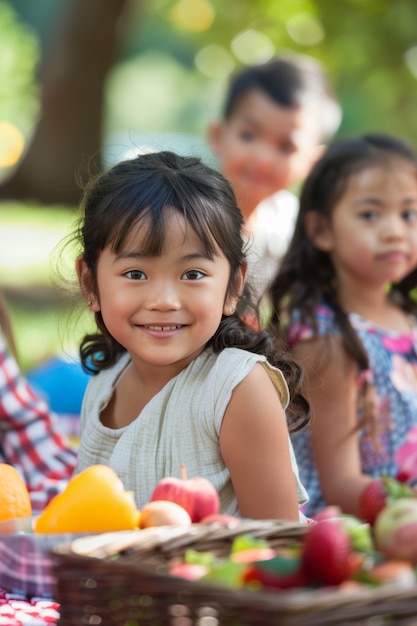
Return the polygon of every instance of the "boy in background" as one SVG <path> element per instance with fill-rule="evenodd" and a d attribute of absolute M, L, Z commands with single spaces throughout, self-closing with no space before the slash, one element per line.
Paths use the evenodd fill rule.
<path fill-rule="evenodd" d="M 251 242 L 250 267 L 251 282 L 260 298 L 275 272 L 292 236 L 298 209 L 298 199 L 292 190 L 302 182 L 330 138 L 336 133 L 341 121 L 341 107 L 330 85 L 324 69 L 319 62 L 307 56 L 291 54 L 279 57 L 264 64 L 245 68 L 232 77 L 223 107 L 223 118 L 209 128 L 209 140 L 220 170 L 231 182 L 246 223 L 249 238 Z"/>

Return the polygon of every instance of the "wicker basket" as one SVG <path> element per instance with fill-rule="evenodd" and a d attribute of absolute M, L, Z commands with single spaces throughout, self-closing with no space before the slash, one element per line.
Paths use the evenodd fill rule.
<path fill-rule="evenodd" d="M 228 554 L 232 542 L 237 535 L 246 534 L 266 539 L 272 547 L 300 541 L 306 531 L 306 526 L 276 521 L 248 521 L 234 527 L 225 528 L 219 526 L 165 527 L 105 534 L 77 539 L 70 544 L 58 545 L 51 553 L 57 583 L 55 597 L 61 606 L 60 626 L 285 626 L 322 626 L 330 624 L 378 626 L 384 624 L 417 625 L 417 587 L 402 589 L 395 585 L 349 590 L 330 589 L 278 592 L 234 590 L 200 581 L 190 581 L 167 574 L 167 565 L 182 557 L 186 549 L 209 550 L 221 556 Z"/>

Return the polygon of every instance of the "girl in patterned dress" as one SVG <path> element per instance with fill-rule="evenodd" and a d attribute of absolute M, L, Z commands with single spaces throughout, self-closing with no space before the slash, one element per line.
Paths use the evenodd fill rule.
<path fill-rule="evenodd" d="M 270 325 L 276 332 L 282 323 L 292 353 L 304 368 L 312 416 L 309 427 L 292 438 L 302 481 L 310 496 L 306 512 L 310 516 L 326 504 L 338 505 L 346 513 L 357 514 L 360 493 L 370 481 L 382 475 L 397 476 L 395 453 L 411 427 L 417 423 L 417 353 L 416 294 L 412 291 L 417 285 L 417 159 L 412 149 L 403 141 L 391 136 L 376 134 L 340 140 L 332 145 L 313 168 L 302 189 L 299 215 L 293 239 L 281 267 L 268 290 L 271 308 Z"/>

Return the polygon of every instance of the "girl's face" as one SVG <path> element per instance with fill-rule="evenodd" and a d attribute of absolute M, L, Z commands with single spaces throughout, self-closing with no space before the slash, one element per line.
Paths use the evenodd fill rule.
<path fill-rule="evenodd" d="M 351 175 L 344 193 L 334 207 L 330 219 L 320 231 L 315 240 L 317 247 L 330 253 L 339 280 L 344 278 L 351 278 L 366 285 L 384 285 L 401 280 L 417 265 L 417 176 L 415 166 L 405 159 L 393 158 L 389 163 L 371 165 L 363 170 Z"/>
<path fill-rule="evenodd" d="M 140 254 L 141 244 L 148 235 L 146 227 L 133 228 L 121 252 L 116 254 L 107 246 L 100 255 L 97 268 L 97 297 L 92 294 L 85 294 L 94 303 L 90 308 L 101 313 L 108 331 L 130 354 L 137 368 L 147 365 L 173 367 L 173 374 L 178 373 L 199 354 L 218 328 L 223 313 L 230 316 L 236 303 L 236 297 L 227 295 L 231 267 L 224 254 L 218 249 L 218 255 L 212 259 L 208 258 L 203 245 L 194 231 L 179 213 L 170 210 L 166 217 L 166 237 L 164 247 L 160 256 L 147 257 Z"/>

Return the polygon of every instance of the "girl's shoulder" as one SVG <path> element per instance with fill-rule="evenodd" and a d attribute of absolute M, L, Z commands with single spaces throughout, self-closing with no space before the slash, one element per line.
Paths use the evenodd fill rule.
<path fill-rule="evenodd" d="M 265 373 L 265 381 L 269 378 L 272 382 L 279 393 L 284 408 L 289 404 L 289 393 L 288 386 L 283 373 L 277 368 L 268 362 L 266 356 L 248 351 L 243 349 L 233 347 L 223 349 L 220 353 L 215 353 L 210 349 L 206 351 L 205 359 L 203 359 L 202 368 L 199 368 L 199 374 L 208 386 L 213 386 L 219 393 L 223 390 L 232 390 L 238 384 L 242 383 L 257 364 L 260 364 Z"/>
<path fill-rule="evenodd" d="M 322 302 L 316 309 L 314 313 L 314 319 L 306 320 L 303 316 L 301 310 L 293 310 L 286 330 L 287 338 L 290 347 L 299 342 L 336 334 L 340 335 L 341 331 L 336 322 L 335 314 L 332 308 Z"/>
<path fill-rule="evenodd" d="M 252 367 L 257 362 L 265 362 L 267 358 L 263 355 L 254 353 L 240 348 L 231 347 L 229 348 L 225 348 L 219 352 L 216 353 L 210 349 L 206 351 L 207 357 L 206 366 L 209 368 L 213 367 L 226 371 L 244 369 Z"/>
<path fill-rule="evenodd" d="M 288 386 L 285 377 L 281 370 L 268 362 L 266 356 L 244 350 L 237 348 L 225 348 L 219 355 L 221 365 L 225 367 L 227 372 L 233 371 L 241 380 L 259 363 L 266 374 L 278 391 L 283 408 L 287 408 L 290 398 Z"/>

